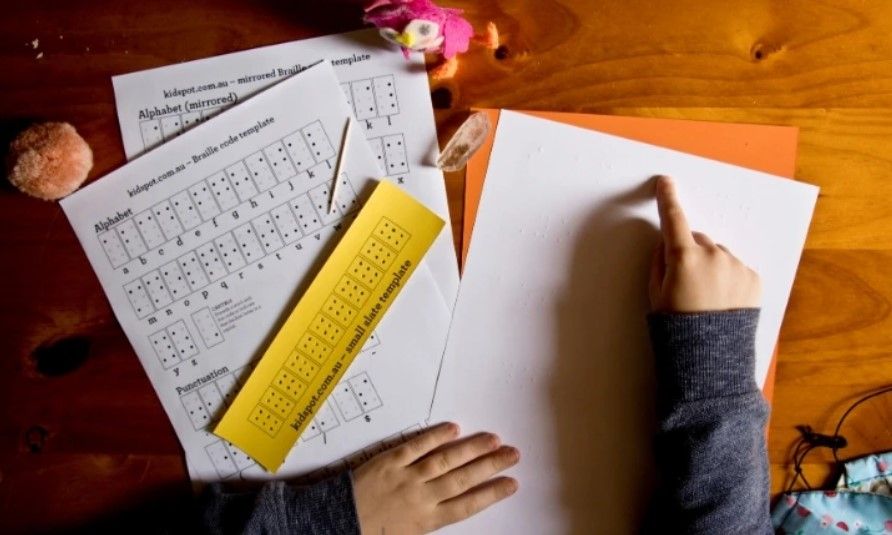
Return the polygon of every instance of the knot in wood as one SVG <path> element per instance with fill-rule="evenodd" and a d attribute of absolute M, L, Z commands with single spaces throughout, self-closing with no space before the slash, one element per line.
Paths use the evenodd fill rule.
<path fill-rule="evenodd" d="M 37 372 L 44 376 L 53 377 L 64 375 L 73 371 L 81 366 L 87 359 L 90 347 L 90 340 L 83 336 L 72 336 L 44 343 L 32 352 L 32 356 Z"/>

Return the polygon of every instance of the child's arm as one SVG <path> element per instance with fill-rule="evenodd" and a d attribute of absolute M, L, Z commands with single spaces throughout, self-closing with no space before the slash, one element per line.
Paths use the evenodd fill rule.
<path fill-rule="evenodd" d="M 666 533 L 772 533 L 769 517 L 769 485 L 764 433 L 768 409 L 754 379 L 754 343 L 759 311 L 760 291 L 759 277 L 721 246 L 714 243 L 705 235 L 691 232 L 670 180 L 661 177 L 656 185 L 663 240 L 656 254 L 649 288 L 653 312 L 648 319 L 657 368 L 659 430 L 656 442 L 656 457 L 663 481 L 653 520 Z"/>
<path fill-rule="evenodd" d="M 310 486 L 294 486 L 281 481 L 267 483 L 257 492 L 227 493 L 218 485 L 212 486 L 204 495 L 203 524 L 211 533 L 327 533 L 338 534 L 423 533 L 463 520 L 513 494 L 517 489 L 517 482 L 511 478 L 494 476 L 519 462 L 519 452 L 513 447 L 503 446 L 496 435 L 483 433 L 460 439 L 458 426 L 448 423 L 435 426 L 406 442 L 374 457 L 351 473 L 346 473 Z"/>
<path fill-rule="evenodd" d="M 214 534 L 309 533 L 329 533 L 346 534 L 359 533 L 350 474 L 346 472 L 332 478 L 310 485 L 303 486 L 290 484 L 284 481 L 272 481 L 257 488 L 234 493 L 218 483 L 210 485 L 202 495 L 200 504 L 202 532 Z"/>

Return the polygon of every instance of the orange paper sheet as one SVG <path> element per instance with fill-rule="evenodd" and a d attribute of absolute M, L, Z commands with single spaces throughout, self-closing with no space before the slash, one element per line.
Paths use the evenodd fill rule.
<path fill-rule="evenodd" d="M 668 119 L 628 117 L 567 113 L 526 111 L 530 115 L 672 149 L 772 174 L 792 178 L 794 174 L 799 130 L 794 127 L 710 122 Z M 462 261 L 466 258 L 482 190 L 500 112 L 496 109 L 482 109 L 488 116 L 493 127 L 485 143 L 468 162 L 466 175 L 462 248 Z M 763 388 L 764 396 L 770 401 L 773 396 L 776 361 L 776 352 Z"/>

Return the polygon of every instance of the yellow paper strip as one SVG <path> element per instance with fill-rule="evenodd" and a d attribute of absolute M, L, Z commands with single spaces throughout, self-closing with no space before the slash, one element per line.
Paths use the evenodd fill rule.
<path fill-rule="evenodd" d="M 299 437 L 349 366 L 444 226 L 443 220 L 396 186 L 382 180 L 271 343 L 248 380 L 213 432 L 242 449 L 271 473 L 277 470 Z"/>

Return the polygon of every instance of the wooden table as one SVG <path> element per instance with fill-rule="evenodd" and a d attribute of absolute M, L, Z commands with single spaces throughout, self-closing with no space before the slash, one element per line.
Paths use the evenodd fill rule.
<path fill-rule="evenodd" d="M 828 432 L 843 409 L 860 393 L 892 382 L 892 278 L 887 275 L 892 258 L 892 3 L 885 1 L 741 0 L 457 1 L 477 27 L 492 19 L 500 28 L 504 45 L 497 53 L 476 49 L 463 58 L 458 77 L 433 89 L 442 143 L 473 105 L 795 125 L 802 128 L 797 178 L 822 186 L 821 196 L 782 333 L 769 447 L 774 492 L 782 489 L 790 472 L 787 462 L 797 423 Z M 190 492 L 179 445 L 146 376 L 117 323 L 83 252 L 58 206 L 24 197 L 4 182 L 0 188 L 0 248 L 3 252 L 0 359 L 0 531 L 80 525 L 137 507 L 161 518 Z M 93 147 L 96 163 L 90 178 L 100 177 L 124 162 L 109 78 L 115 74 L 359 27 L 359 7 L 353 2 L 229 1 L 78 2 L 29 1 L 6 4 L 0 24 L 0 139 L 4 144 L 21 125 L 37 118 L 71 121 Z M 846 456 L 892 447 L 892 406 L 887 397 L 869 404 L 853 416 Z M 456 241 L 461 227 L 463 175 L 447 176 Z M 829 452 L 816 452 L 807 468 L 813 482 L 820 484 L 829 472 Z"/>

